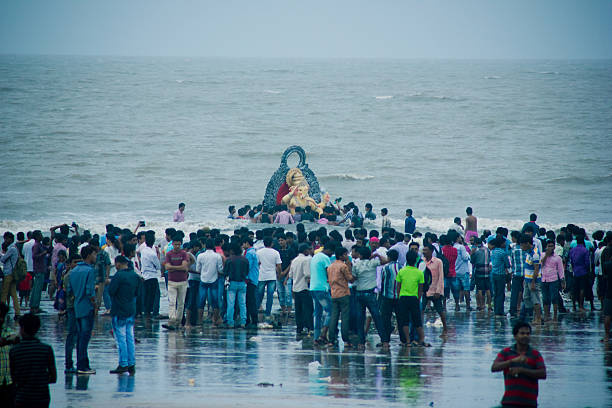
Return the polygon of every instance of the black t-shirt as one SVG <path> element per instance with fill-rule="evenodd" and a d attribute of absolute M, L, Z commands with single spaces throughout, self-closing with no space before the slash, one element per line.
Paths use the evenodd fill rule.
<path fill-rule="evenodd" d="M 249 270 L 249 263 L 247 259 L 243 256 L 234 256 L 229 257 L 226 262 L 225 267 L 226 273 L 230 281 L 239 282 L 244 282 L 248 274 Z"/>
<path fill-rule="evenodd" d="M 281 270 L 285 270 L 290 265 L 292 258 L 291 259 L 291 254 L 289 248 L 281 249 L 279 246 L 277 249 L 280 255 L 281 259 Z"/>

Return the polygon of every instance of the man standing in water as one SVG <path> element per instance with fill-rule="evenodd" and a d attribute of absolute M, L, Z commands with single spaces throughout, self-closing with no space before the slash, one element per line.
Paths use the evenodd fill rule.
<path fill-rule="evenodd" d="M 465 230 L 465 241 L 469 243 L 470 241 L 470 237 L 473 236 L 478 237 L 477 226 L 477 217 L 473 216 L 473 211 L 471 207 L 467 207 L 466 212 L 467 215 L 465 221 L 466 225 Z"/>
<path fill-rule="evenodd" d="M 184 222 L 185 220 L 184 212 L 185 208 L 185 203 L 179 203 L 178 210 L 175 211 L 173 217 L 173 221 L 176 222 Z"/>
<path fill-rule="evenodd" d="M 538 379 L 546 379 L 546 368 L 541 354 L 535 349 L 529 346 L 531 330 L 531 326 L 527 322 L 520 321 L 513 327 L 513 334 L 516 342 L 513 346 L 505 348 L 499 353 L 492 365 L 491 371 L 494 372 L 504 371 L 504 376 L 505 392 L 501 402 L 502 406 L 537 406 L 538 384 Z"/>
<path fill-rule="evenodd" d="M 406 211 L 405 226 L 405 233 L 410 234 L 414 233 L 414 232 L 416 228 L 416 220 L 413 216 L 413 212 L 412 209 L 407 209 Z M 397 259 L 401 259 L 402 257 L 401 256 Z"/>

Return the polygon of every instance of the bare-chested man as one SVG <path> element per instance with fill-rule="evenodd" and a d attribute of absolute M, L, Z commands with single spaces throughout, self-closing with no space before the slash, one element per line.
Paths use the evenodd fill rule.
<path fill-rule="evenodd" d="M 467 215 L 465 220 L 466 226 L 465 231 L 465 242 L 469 242 L 471 236 L 478 237 L 477 226 L 477 217 L 473 216 L 473 211 L 471 207 L 467 207 L 466 212 Z"/>

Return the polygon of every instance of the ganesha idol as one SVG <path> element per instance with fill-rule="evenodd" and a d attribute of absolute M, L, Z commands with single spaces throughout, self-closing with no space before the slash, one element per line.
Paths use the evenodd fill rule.
<path fill-rule="evenodd" d="M 304 208 L 309 207 L 314 211 L 321 214 L 323 209 L 328 203 L 330 199 L 329 194 L 325 193 L 322 197 L 321 203 L 317 203 L 309 194 L 310 187 L 308 183 L 305 179 L 301 171 L 297 168 L 291 168 L 287 174 L 286 179 L 286 184 L 290 191 L 281 199 L 281 203 L 286 205 L 291 213 L 295 215 L 295 208 L 298 207 Z"/>
<path fill-rule="evenodd" d="M 277 205 L 283 204 L 287 206 L 290 212 L 294 214 L 297 207 L 305 208 L 308 207 L 313 211 L 321 214 L 323 209 L 328 203 L 330 198 L 328 193 L 321 194 L 320 188 L 317 180 L 314 174 L 308 167 L 305 161 L 306 156 L 304 150 L 299 146 L 290 146 L 284 153 L 281 159 L 281 164 L 268 183 L 264 200 L 264 206 L 271 208 Z M 297 154 L 300 160 L 296 167 L 290 168 L 287 163 L 287 158 L 293 154 Z"/>

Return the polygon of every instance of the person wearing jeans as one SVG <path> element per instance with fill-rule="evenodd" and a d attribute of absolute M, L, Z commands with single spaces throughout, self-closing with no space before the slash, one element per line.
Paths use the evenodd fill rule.
<path fill-rule="evenodd" d="M 368 247 L 361 247 L 353 253 L 359 258 L 355 262 L 352 273 L 355 278 L 356 285 L 357 301 L 359 313 L 359 320 L 357 329 L 360 340 L 360 348 L 365 348 L 366 334 L 364 329 L 366 317 L 366 308 L 369 310 L 378 332 L 384 349 L 389 346 L 381 316 L 376 294 L 374 291 L 377 286 L 377 267 L 381 264 L 378 252 L 373 254 Z"/>
<path fill-rule="evenodd" d="M 550 320 L 550 305 L 553 304 L 553 319 L 557 320 L 558 315 L 559 293 L 560 288 L 565 288 L 564 273 L 563 263 L 561 257 L 555 253 L 555 241 L 549 239 L 546 246 L 546 251 L 542 258 L 541 262 L 542 294 L 545 320 Z"/>
<path fill-rule="evenodd" d="M 388 250 L 387 255 L 389 262 L 383 268 L 381 272 L 380 297 L 380 302 L 381 316 L 383 323 L 386 337 L 382 340 L 390 341 L 390 335 L 392 331 L 392 324 L 391 322 L 393 313 L 395 313 L 399 336 L 402 344 L 406 344 L 406 339 L 404 333 L 401 329 L 399 317 L 400 313 L 398 308 L 399 294 L 399 285 L 396 281 L 397 274 L 400 268 L 398 261 L 398 252 L 395 250 Z"/>
<path fill-rule="evenodd" d="M 223 259 L 221 255 L 215 251 L 215 243 L 213 239 L 209 238 L 205 244 L 206 247 L 204 251 L 198 254 L 195 268 L 200 274 L 199 306 L 198 319 L 198 324 L 202 324 L 203 320 L 204 308 L 207 301 L 213 312 L 212 320 L 214 325 L 219 325 L 223 323 L 220 317 L 219 296 L 219 281 L 223 279 Z"/>
<path fill-rule="evenodd" d="M 312 258 L 310 255 L 311 247 L 305 243 L 301 243 L 298 248 L 299 254 L 291 263 L 289 273 L 289 277 L 293 282 L 292 288 L 295 304 L 296 335 L 302 336 L 305 328 L 309 332 L 313 330 L 313 301 L 308 288 L 308 282 L 310 278 L 310 265 Z"/>
<path fill-rule="evenodd" d="M 282 272 L 281 268 L 282 262 L 280 253 L 272 247 L 273 239 L 269 236 L 265 236 L 263 242 L 265 247 L 256 252 L 259 263 L 258 296 L 257 299 L 258 308 L 260 308 L 263 300 L 264 292 L 267 288 L 266 297 L 266 303 L 265 316 L 270 318 L 273 304 L 273 296 L 276 290 L 276 283 Z"/>
<path fill-rule="evenodd" d="M 252 328 L 257 328 L 258 320 L 258 315 L 256 297 L 259 272 L 259 263 L 256 251 L 253 247 L 252 239 L 247 237 L 242 240 L 242 248 L 244 251 L 244 256 L 249 264 L 249 269 L 246 280 L 247 285 L 246 294 L 247 321 L 247 325 Z"/>
<path fill-rule="evenodd" d="M 260 308 L 263 302 L 264 292 L 266 296 L 266 301 L 265 316 L 270 318 L 273 304 L 273 297 L 276 290 L 276 280 L 267 280 L 265 281 L 259 281 L 257 288 L 257 301 L 258 309 Z"/>
<path fill-rule="evenodd" d="M 230 328 L 235 326 L 234 318 L 235 304 L 237 300 L 239 308 L 239 318 L 238 327 L 244 327 L 246 323 L 246 294 L 247 284 L 244 282 L 234 281 L 230 281 L 227 296 L 227 324 Z"/>
<path fill-rule="evenodd" d="M 329 330 L 329 341 L 328 346 L 334 346 L 337 339 L 337 328 L 340 315 L 342 319 L 341 326 L 342 339 L 346 347 L 350 347 L 349 332 L 349 326 L 350 292 L 348 284 L 355 279 L 351 273 L 352 265 L 349 259 L 346 248 L 339 246 L 335 251 L 336 260 L 327 268 L 329 285 L 331 290 L 332 308 Z"/>
<path fill-rule="evenodd" d="M 314 304 L 314 335 L 317 343 L 321 345 L 327 344 L 327 333 L 329 324 L 331 309 L 331 299 L 327 275 L 327 268 L 331 263 L 330 257 L 334 254 L 335 247 L 332 243 L 327 243 L 322 251 L 314 255 L 310 263 L 310 284 L 309 288 Z"/>
<path fill-rule="evenodd" d="M 114 261 L 117 271 L 108 288 L 109 293 L 112 299 L 111 315 L 113 332 L 117 345 L 119 356 L 119 362 L 117 368 L 109 372 L 112 374 L 121 374 L 128 371 L 131 374 L 135 373 L 135 359 L 134 324 L 136 309 L 134 300 L 137 295 L 140 278 L 133 269 L 128 268 L 129 260 L 125 257 L 120 255 L 116 257 Z M 127 243 L 125 246 L 132 245 Z"/>
<path fill-rule="evenodd" d="M 81 255 L 83 262 L 78 263 L 76 267 L 71 270 L 69 277 L 69 282 L 66 293 L 66 297 L 74 296 L 74 312 L 77 335 L 77 373 L 87 375 L 97 373 L 91 368 L 88 356 L 88 344 L 91 337 L 93 327 L 95 304 L 95 285 L 96 279 L 94 266 L 97 254 L 97 248 L 90 246 L 86 246 L 81 251 Z"/>
<path fill-rule="evenodd" d="M 188 275 L 188 270 L 190 259 L 186 251 L 181 249 L 182 243 L 182 235 L 175 235 L 172 240 L 172 250 L 167 252 L 164 265 L 168 274 L 168 290 L 169 312 L 169 323 L 161 326 L 169 330 L 175 330 L 180 326 L 183 315 L 184 305 L 188 285 L 187 281 Z"/>
<path fill-rule="evenodd" d="M 506 250 L 506 243 L 503 237 L 498 237 L 488 243 L 491 253 L 491 258 L 492 268 L 491 272 L 492 276 L 494 298 L 494 315 L 500 317 L 505 316 L 504 308 L 506 284 L 506 278 L 510 266 Z"/>
<path fill-rule="evenodd" d="M 67 307 L 66 312 L 66 331 L 67 333 L 65 343 L 65 373 L 75 373 L 76 369 L 74 368 L 74 364 L 72 356 L 74 348 L 75 347 L 78 335 L 75 316 L 74 307 Z"/>
<path fill-rule="evenodd" d="M 160 291 L 158 278 L 161 274 L 161 264 L 156 250 L 154 249 L 155 237 L 154 233 L 147 232 L 145 235 L 145 245 L 141 247 L 140 252 L 141 271 L 144 279 L 144 312 L 145 316 L 150 317 L 154 312 L 154 306 L 156 299 L 159 299 L 160 295 Z"/>

